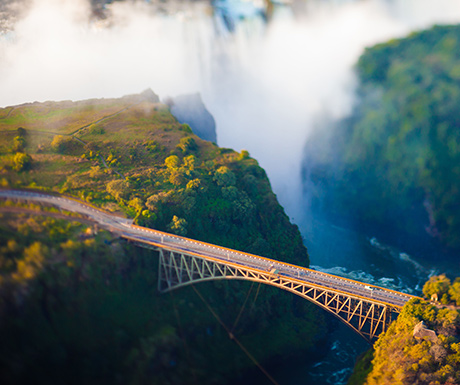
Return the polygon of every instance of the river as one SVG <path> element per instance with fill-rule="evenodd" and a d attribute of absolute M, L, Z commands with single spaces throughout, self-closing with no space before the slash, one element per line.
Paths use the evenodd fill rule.
<path fill-rule="evenodd" d="M 322 126 L 322 122 L 340 119 L 348 115 L 353 105 L 356 82 L 352 67 L 365 47 L 433 25 L 460 21 L 460 7 L 457 0 L 298 0 L 276 4 L 268 18 L 261 13 L 261 4 L 234 0 L 217 2 L 214 16 L 208 2 L 162 2 L 153 4 L 116 2 L 108 7 L 108 18 L 88 21 L 89 4 L 83 0 L 34 0 L 25 12 L 20 13 L 12 27 L 0 34 L 0 106 L 35 101 L 117 97 L 150 87 L 163 98 L 180 94 L 199 92 L 217 124 L 218 145 L 238 150 L 245 149 L 265 168 L 279 200 L 292 220 L 298 224 L 309 250 L 312 268 L 419 295 L 421 286 L 430 274 L 448 270 L 453 273 L 460 269 L 447 258 L 444 266 L 439 265 L 439 250 L 423 253 L 406 250 L 403 243 L 396 247 L 382 235 L 364 235 L 345 225 L 337 226 L 310 211 L 301 172 L 304 147 L 310 133 Z M 345 384 L 356 357 L 367 348 L 366 343 L 345 326 L 339 326 L 331 337 L 331 351 L 317 363 L 275 368 L 274 378 L 283 378 L 282 384 Z"/>

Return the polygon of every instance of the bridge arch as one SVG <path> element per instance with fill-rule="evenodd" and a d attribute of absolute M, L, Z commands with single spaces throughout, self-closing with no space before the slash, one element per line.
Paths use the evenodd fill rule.
<path fill-rule="evenodd" d="M 159 271 L 158 288 L 160 292 L 166 292 L 195 283 L 209 281 L 225 279 L 229 280 L 234 279 L 252 281 L 274 286 L 297 295 L 319 306 L 339 319 L 361 336 L 368 342 L 372 344 L 382 332 L 386 331 L 395 314 L 400 312 L 400 308 L 359 296 L 355 296 L 333 289 L 311 283 L 303 279 L 263 270 L 256 267 L 246 266 L 217 258 L 203 257 L 193 252 L 186 252 L 142 244 L 137 245 L 153 249 L 159 252 Z"/>

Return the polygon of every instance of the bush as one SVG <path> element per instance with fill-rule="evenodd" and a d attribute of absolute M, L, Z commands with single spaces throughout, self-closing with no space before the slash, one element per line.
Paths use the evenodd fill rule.
<path fill-rule="evenodd" d="M 174 169 L 180 166 L 180 161 L 179 157 L 175 155 L 171 155 L 165 159 L 165 165 L 170 169 Z"/>
<path fill-rule="evenodd" d="M 25 138 L 22 136 L 16 136 L 13 140 L 12 151 L 15 152 L 23 152 L 25 145 Z"/>
<path fill-rule="evenodd" d="M 223 187 L 230 186 L 234 185 L 236 182 L 236 178 L 234 173 L 225 166 L 222 166 L 216 170 L 214 174 L 214 180 L 218 185 Z"/>
<path fill-rule="evenodd" d="M 126 199 L 126 198 L 130 191 L 130 187 L 128 182 L 120 179 L 121 180 L 115 180 L 108 183 L 106 188 L 109 193 L 114 197 L 119 200 L 122 199 Z"/>
<path fill-rule="evenodd" d="M 14 155 L 13 160 L 13 164 L 12 166 L 13 170 L 18 171 L 25 171 L 30 169 L 32 164 L 32 159 L 30 155 L 25 153 L 19 152 L 18 152 Z"/>
<path fill-rule="evenodd" d="M 176 147 L 180 149 L 185 153 L 189 151 L 194 151 L 198 149 L 198 147 L 195 141 L 192 137 L 186 137 L 181 139 L 179 144 Z"/>
<path fill-rule="evenodd" d="M 56 135 L 51 143 L 51 147 L 55 152 L 59 153 L 63 153 L 69 150 L 71 145 L 72 139 L 71 137 L 68 137 L 60 135 Z"/>

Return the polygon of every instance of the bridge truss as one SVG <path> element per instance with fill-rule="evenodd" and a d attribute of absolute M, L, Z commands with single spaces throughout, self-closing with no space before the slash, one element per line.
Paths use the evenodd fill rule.
<path fill-rule="evenodd" d="M 372 344 L 381 333 L 386 331 L 390 323 L 400 311 L 400 308 L 359 296 L 353 296 L 347 293 L 314 284 L 300 278 L 277 274 L 257 268 L 239 264 L 193 253 L 172 250 L 142 243 L 137 243 L 139 246 L 157 250 L 159 254 L 159 273 L 158 288 L 160 292 L 165 292 L 198 282 L 225 279 L 235 279 L 252 281 L 274 286 L 300 296 L 319 306 L 344 322 L 367 341 Z"/>

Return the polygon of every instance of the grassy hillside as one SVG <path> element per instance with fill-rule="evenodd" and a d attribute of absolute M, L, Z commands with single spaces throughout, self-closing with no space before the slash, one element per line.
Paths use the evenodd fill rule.
<path fill-rule="evenodd" d="M 191 237 L 286 260 L 308 266 L 308 257 L 297 228 L 291 224 L 272 192 L 265 173 L 245 151 L 238 153 L 228 149 L 223 149 L 194 135 L 188 126 L 179 124 L 164 105 L 151 101 L 152 96 L 137 95 L 114 100 L 100 100 L 74 103 L 70 102 L 56 103 L 54 112 L 51 103 L 40 103 L 2 109 L 12 111 L 6 120 L 11 123 L 0 125 L 0 177 L 4 186 L 38 188 L 73 195 L 108 210 L 121 210 L 144 225 L 187 235 Z M 16 158 L 28 156 L 25 166 Z M 5 111 L 0 110 L 0 115 L 8 116 Z M 46 124 L 51 115 L 51 126 Z M 8 120 L 14 115 L 14 121 Z"/>
<path fill-rule="evenodd" d="M 321 311 L 308 303 L 273 288 L 242 282 L 218 282 L 195 285 L 204 302 L 191 286 L 165 296 L 156 292 L 157 258 L 154 252 L 136 248 L 115 239 L 108 233 L 87 231 L 88 224 L 76 218 L 72 223 L 53 213 L 43 216 L 31 216 L 25 212 L 11 212 L 11 203 L 2 203 L 0 228 L 0 333 L 3 342 L 0 351 L 0 381 L 7 384 L 40 383 L 227 383 L 254 367 L 254 363 L 225 331 L 209 310 L 214 311 L 261 365 L 286 360 L 300 352 L 313 352 L 317 341 L 325 337 L 326 327 Z M 308 255 L 297 228 L 291 224 L 272 192 L 265 173 L 245 150 L 238 153 L 199 139 L 188 126 L 179 124 L 151 92 L 117 99 L 78 102 L 38 103 L 0 109 L 0 182 L 3 187 L 34 188 L 78 197 L 99 207 L 134 218 L 137 223 L 242 250 L 308 266 Z"/>

